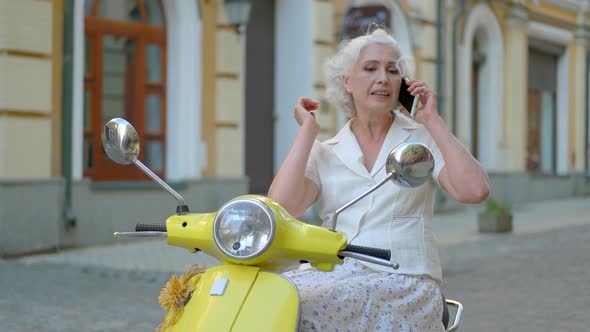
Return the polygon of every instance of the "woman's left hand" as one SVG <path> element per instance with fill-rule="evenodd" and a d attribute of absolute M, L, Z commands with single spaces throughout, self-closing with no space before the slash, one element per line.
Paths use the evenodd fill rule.
<path fill-rule="evenodd" d="M 437 96 L 435 92 L 423 81 L 415 80 L 408 81 L 409 87 L 409 92 L 414 96 L 419 95 L 420 106 L 417 106 L 414 116 L 415 121 L 426 126 L 432 119 L 438 116 L 437 109 Z"/>
<path fill-rule="evenodd" d="M 437 112 L 437 97 L 435 92 L 431 89 L 422 81 L 413 80 L 408 82 L 410 93 L 415 96 L 419 93 L 421 106 L 417 108 L 414 117 L 415 121 L 425 126 L 437 145 L 445 163 L 439 173 L 438 180 L 442 187 L 456 200 L 462 203 L 480 203 L 489 195 L 489 185 L 486 173 L 481 167 L 478 162 L 455 137 Z"/>

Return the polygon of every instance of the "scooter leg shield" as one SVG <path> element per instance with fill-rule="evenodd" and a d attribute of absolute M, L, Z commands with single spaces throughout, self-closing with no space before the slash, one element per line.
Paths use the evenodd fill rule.
<path fill-rule="evenodd" d="M 201 277 L 193 292 L 192 297 L 185 306 L 181 317 L 177 322 L 166 330 L 167 332 L 210 331 L 230 331 L 259 273 L 259 269 L 255 267 L 232 265 L 222 265 L 208 269 Z"/>
<path fill-rule="evenodd" d="M 300 302 L 297 289 L 289 279 L 278 274 L 267 272 L 260 272 L 248 296 L 232 330 L 233 331 L 259 332 L 268 331 L 297 331 L 299 326 L 299 318 Z"/>
<path fill-rule="evenodd" d="M 299 312 L 299 300 L 296 288 L 289 280 L 280 275 L 268 272 L 262 272 L 256 267 L 233 265 L 223 265 L 209 269 L 203 274 L 193 293 L 193 295 L 184 308 L 181 318 L 172 326 L 166 330 L 171 332 L 184 331 L 295 331 L 298 326 Z"/>

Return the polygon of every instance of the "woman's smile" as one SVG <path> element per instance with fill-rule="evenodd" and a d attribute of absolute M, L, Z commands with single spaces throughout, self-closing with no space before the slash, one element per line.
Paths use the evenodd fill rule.
<path fill-rule="evenodd" d="M 388 98 L 391 97 L 391 90 L 383 89 L 379 89 L 371 92 L 370 94 L 379 97 L 385 97 L 386 99 L 390 99 Z"/>

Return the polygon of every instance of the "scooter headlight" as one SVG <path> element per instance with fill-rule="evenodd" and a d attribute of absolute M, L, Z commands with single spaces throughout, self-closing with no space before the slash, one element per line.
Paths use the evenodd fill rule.
<path fill-rule="evenodd" d="M 228 256 L 234 259 L 241 260 L 245 260 L 253 258 L 263 253 L 270 245 L 274 239 L 275 227 L 275 221 L 274 216 L 270 208 L 260 201 L 252 198 L 243 198 L 231 201 L 221 208 L 217 214 L 214 221 L 213 230 L 214 239 L 218 247 Z"/>

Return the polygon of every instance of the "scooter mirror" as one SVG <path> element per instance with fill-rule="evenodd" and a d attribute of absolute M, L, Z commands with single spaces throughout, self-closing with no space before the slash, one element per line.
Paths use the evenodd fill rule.
<path fill-rule="evenodd" d="M 119 118 L 114 118 L 106 123 L 103 128 L 102 137 L 103 146 L 110 159 L 117 163 L 125 165 L 134 163 L 138 156 L 140 151 L 139 137 L 135 128 L 126 120 Z"/>
<path fill-rule="evenodd" d="M 113 118 L 104 125 L 102 133 L 102 139 L 103 147 L 110 159 L 117 163 L 125 165 L 129 164 L 133 164 L 156 182 L 163 188 L 176 198 L 179 203 L 177 207 L 177 214 L 189 213 L 189 209 L 181 195 L 179 194 L 142 163 L 138 159 L 140 149 L 139 138 L 136 129 L 127 121 L 121 118 Z"/>
<path fill-rule="evenodd" d="M 404 187 L 417 187 L 426 182 L 433 172 L 434 166 L 434 159 L 430 150 L 427 146 L 421 143 L 411 142 L 407 142 L 399 145 L 389 153 L 386 163 L 386 171 L 391 176 L 391 180 L 397 184 Z"/>

